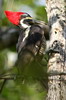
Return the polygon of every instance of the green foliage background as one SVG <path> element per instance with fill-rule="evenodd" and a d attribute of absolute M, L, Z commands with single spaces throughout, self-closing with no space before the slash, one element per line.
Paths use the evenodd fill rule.
<path fill-rule="evenodd" d="M 46 91 L 42 84 L 40 84 L 42 83 L 38 81 L 35 79 L 35 75 L 38 79 L 39 78 L 39 76 L 41 81 L 45 79 L 44 78 L 48 77 L 45 74 L 47 69 L 46 65 L 47 63 L 45 59 L 45 57 L 42 62 L 42 66 L 37 63 L 35 64 L 37 65 L 32 65 L 32 67 L 28 67 L 28 69 L 26 69 L 23 73 L 23 75 L 24 79 L 20 80 L 19 78 L 14 80 L 8 80 L 5 85 L 1 94 L 0 95 L 0 100 L 45 100 L 46 95 Z M 29 11 L 26 13 L 29 13 L 31 8 L 32 12 L 32 15 L 34 12 L 34 16 L 33 16 L 35 19 L 42 20 L 46 22 L 47 22 L 47 16 L 45 8 L 45 6 L 38 5 L 35 3 L 39 1 L 37 0 L 3 0 L 2 10 L 1 12 L 2 14 L 0 16 L 1 22 L 0 20 L 0 24 L 2 28 L 3 26 L 5 31 L 5 28 L 11 26 L 9 27 L 13 27 L 13 25 L 9 22 L 5 16 L 4 11 L 5 10 L 20 11 L 22 11 L 22 6 L 24 10 L 25 11 Z M 11 52 L 16 53 L 16 46 L 15 46 L 13 47 L 12 47 L 8 49 L 6 49 L 2 51 L 0 51 L 0 74 L 4 73 L 11 74 L 9 73 L 13 74 L 11 73 L 17 73 L 17 71 L 15 67 L 16 66 L 12 67 L 8 66 L 8 62 L 7 64 L 8 58 L 7 59 L 8 52 Z M 2 84 L 2 82 L 3 80 L 0 80 L 0 88 Z"/>

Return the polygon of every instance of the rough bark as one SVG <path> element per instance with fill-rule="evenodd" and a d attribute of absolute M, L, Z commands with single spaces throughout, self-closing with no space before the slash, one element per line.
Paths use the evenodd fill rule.
<path fill-rule="evenodd" d="M 59 52 L 58 53 L 54 52 L 55 53 L 50 53 L 50 58 L 48 64 L 48 74 L 49 72 L 48 81 L 48 91 L 47 100 L 66 100 L 66 0 L 46 0 L 46 5 L 47 3 L 46 8 L 47 6 L 46 10 L 47 9 L 48 18 L 50 29 L 50 44 L 49 42 L 50 48 L 54 48 L 53 47 L 59 50 Z"/>

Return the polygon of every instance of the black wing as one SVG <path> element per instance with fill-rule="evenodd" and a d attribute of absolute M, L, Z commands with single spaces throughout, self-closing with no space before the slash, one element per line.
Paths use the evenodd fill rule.
<path fill-rule="evenodd" d="M 18 52 L 20 54 L 20 52 L 21 52 L 26 49 L 32 52 L 37 53 L 38 51 L 36 51 L 38 49 L 39 50 L 41 48 L 42 45 L 44 49 L 46 47 L 46 41 L 45 41 L 44 32 L 43 29 L 40 26 L 37 25 L 32 25 L 32 27 L 30 29 L 28 37 L 23 41 L 24 36 L 25 37 L 25 32 L 26 32 L 26 30 L 22 30 L 22 32 L 20 33 L 20 35 L 19 35 L 18 43 L 17 43 L 17 49 L 18 49 Z M 36 48 L 38 48 L 36 49 Z"/>

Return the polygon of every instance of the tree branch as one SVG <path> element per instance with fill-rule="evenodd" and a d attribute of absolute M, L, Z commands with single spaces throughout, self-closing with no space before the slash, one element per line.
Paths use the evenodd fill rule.
<path fill-rule="evenodd" d="M 1 94 L 5 84 L 7 80 L 5 78 L 0 89 L 0 94 Z"/>

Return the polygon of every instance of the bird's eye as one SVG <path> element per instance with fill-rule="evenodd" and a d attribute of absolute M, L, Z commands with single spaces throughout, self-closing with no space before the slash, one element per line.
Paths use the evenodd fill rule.
<path fill-rule="evenodd" d="M 20 16 L 23 18 L 28 17 L 32 17 L 28 14 L 26 13 Z"/>
<path fill-rule="evenodd" d="M 27 14 L 23 14 L 22 17 L 27 17 Z"/>

